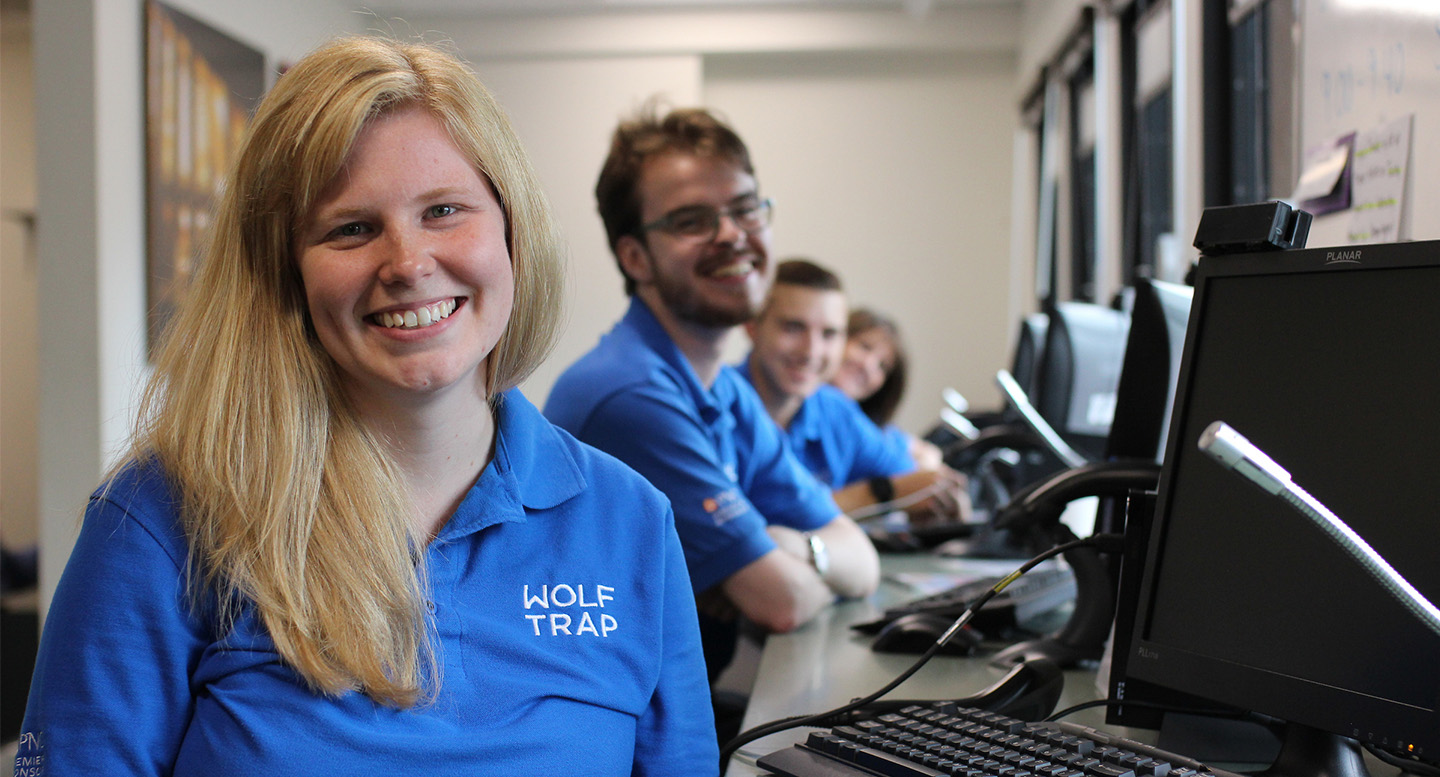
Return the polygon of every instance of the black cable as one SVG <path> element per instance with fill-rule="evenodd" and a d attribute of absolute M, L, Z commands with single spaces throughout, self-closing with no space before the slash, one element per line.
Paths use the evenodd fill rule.
<path fill-rule="evenodd" d="M 1253 716 L 1238 710 L 1191 708 L 1180 707 L 1161 703 L 1132 700 L 1097 699 L 1076 704 L 1070 707 L 1052 713 L 1044 722 L 1054 722 L 1081 711 L 1098 707 L 1110 707 L 1129 706 L 1160 711 L 1168 713 L 1231 719 L 1245 719 Z"/>
<path fill-rule="evenodd" d="M 1081 711 L 1092 708 L 1104 706 L 1108 707 L 1122 702 L 1114 702 L 1109 699 L 1098 699 L 1076 704 L 1064 709 L 1054 712 L 1042 722 L 1053 722 Z M 1156 705 L 1142 704 L 1138 706 L 1152 707 Z"/>
<path fill-rule="evenodd" d="M 996 582 L 992 587 L 970 604 L 942 636 L 922 654 L 914 664 L 879 690 L 829 711 L 807 715 L 792 716 L 754 727 L 735 736 L 720 749 L 721 770 L 740 747 L 754 740 L 792 728 L 809 725 L 821 724 L 828 719 L 846 714 L 873 702 L 893 690 L 916 673 L 922 667 L 992 598 L 1038 564 L 1076 548 L 1093 545 L 1107 548 L 1123 543 L 1123 536 L 1114 534 L 1100 534 L 1083 539 L 1070 541 L 1051 548 L 1023 563 L 1013 572 Z"/>

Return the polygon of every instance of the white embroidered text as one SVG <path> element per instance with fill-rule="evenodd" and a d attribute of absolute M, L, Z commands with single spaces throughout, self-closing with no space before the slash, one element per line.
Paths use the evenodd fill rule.
<path fill-rule="evenodd" d="M 528 584 L 523 587 L 523 601 L 526 611 L 538 609 L 543 612 L 527 613 L 524 617 L 531 623 L 535 636 L 592 636 L 607 637 L 619 626 L 616 617 L 602 611 L 613 598 L 614 587 L 597 584 L 589 588 L 584 584 L 541 585 L 534 591 Z"/>

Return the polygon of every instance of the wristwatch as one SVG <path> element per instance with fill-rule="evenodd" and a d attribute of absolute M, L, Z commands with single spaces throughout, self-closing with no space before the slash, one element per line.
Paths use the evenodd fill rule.
<path fill-rule="evenodd" d="M 810 563 L 822 578 L 827 574 L 830 564 L 828 549 L 823 539 L 813 533 L 806 533 L 806 537 L 810 548 Z"/>
<path fill-rule="evenodd" d="M 893 479 L 885 476 L 879 476 L 868 479 L 868 486 L 877 503 L 887 503 L 893 501 L 896 495 Z"/>

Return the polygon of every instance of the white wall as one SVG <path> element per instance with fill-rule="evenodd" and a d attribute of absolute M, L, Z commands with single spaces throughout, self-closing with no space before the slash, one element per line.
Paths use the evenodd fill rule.
<path fill-rule="evenodd" d="M 32 235 L 26 221 L 35 208 L 34 106 L 29 15 L 7 4 L 0 18 L 0 182 L 0 298 L 5 300 L 5 315 L 0 316 L 0 438 L 0 533 L 8 547 L 22 547 L 34 543 L 38 538 L 36 458 L 37 425 L 34 411 L 38 393 L 37 338 L 37 268 Z"/>
<path fill-rule="evenodd" d="M 593 187 L 614 122 L 652 92 L 668 92 L 673 105 L 704 104 L 725 114 L 751 146 L 763 190 L 777 198 L 776 254 L 806 254 L 842 272 L 856 301 L 898 315 L 917 364 L 900 422 L 919 431 L 936 419 L 941 386 L 954 385 L 982 407 L 997 402 L 992 373 L 1007 363 L 1011 322 L 1009 279 L 1011 140 L 1019 110 L 1013 92 L 1019 8 L 985 7 L 939 11 L 921 20 L 900 11 L 652 11 L 564 17 L 507 17 L 477 22 L 449 17 L 406 19 L 416 29 L 443 31 L 471 61 L 511 114 L 567 230 L 573 257 L 569 326 L 555 354 L 525 385 L 527 396 L 542 403 L 555 377 L 618 319 L 626 301 L 593 204 Z M 737 334 L 729 351 L 738 359 L 749 345 Z"/>
<path fill-rule="evenodd" d="M 774 230 L 776 255 L 807 255 L 839 272 L 853 302 L 896 317 L 912 356 L 911 382 L 898 422 L 921 432 L 938 418 L 940 387 L 953 385 L 980 407 L 997 403 L 992 374 L 1007 363 L 1006 345 L 1012 317 L 1002 290 L 1008 284 L 1011 171 L 1008 146 L 1018 117 L 1011 91 L 1015 60 L 1008 54 L 858 54 L 723 56 L 707 59 L 705 101 L 727 115 L 748 139 L 763 188 L 778 201 Z"/>
<path fill-rule="evenodd" d="M 507 111 L 534 164 L 569 244 L 571 260 L 567 293 L 567 328 L 553 353 L 521 387 L 535 404 L 542 405 L 559 373 L 595 344 L 596 339 L 620 317 L 628 301 L 596 210 L 593 188 L 617 120 L 633 111 L 652 95 L 660 95 L 675 105 L 693 105 L 701 99 L 701 59 L 693 55 L 662 55 L 637 57 L 551 58 L 536 60 L 471 60 L 479 75 Z"/>
<path fill-rule="evenodd" d="M 1031 87 L 1039 77 L 1040 68 L 1052 59 L 1079 18 L 1084 7 L 1093 4 L 1088 0 L 1023 0 L 1021 26 L 1024 32 L 1020 39 L 1018 56 L 1017 81 L 1021 89 Z"/>
<path fill-rule="evenodd" d="M 145 374 L 145 311 L 142 41 L 142 0 L 79 0 L 68 3 L 38 2 L 33 9 L 37 143 L 36 148 L 38 230 L 38 298 L 53 302 L 54 313 L 39 330 L 39 389 L 38 480 L 43 610 L 73 543 L 80 510 L 108 461 L 122 447 L 132 421 L 136 391 Z M 362 27 L 362 17 L 345 14 L 339 1 L 252 0 L 243 4 L 218 0 L 176 0 L 171 4 L 264 51 L 272 63 L 295 58 L 329 35 Z"/>

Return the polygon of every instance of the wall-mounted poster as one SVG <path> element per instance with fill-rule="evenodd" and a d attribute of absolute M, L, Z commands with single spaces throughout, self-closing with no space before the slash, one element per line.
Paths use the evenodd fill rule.
<path fill-rule="evenodd" d="M 213 200 L 236 151 L 251 111 L 265 89 L 265 59 L 263 53 L 162 2 L 146 1 L 146 132 L 149 343 L 152 355 L 160 332 L 184 294 L 194 271 Z"/>

